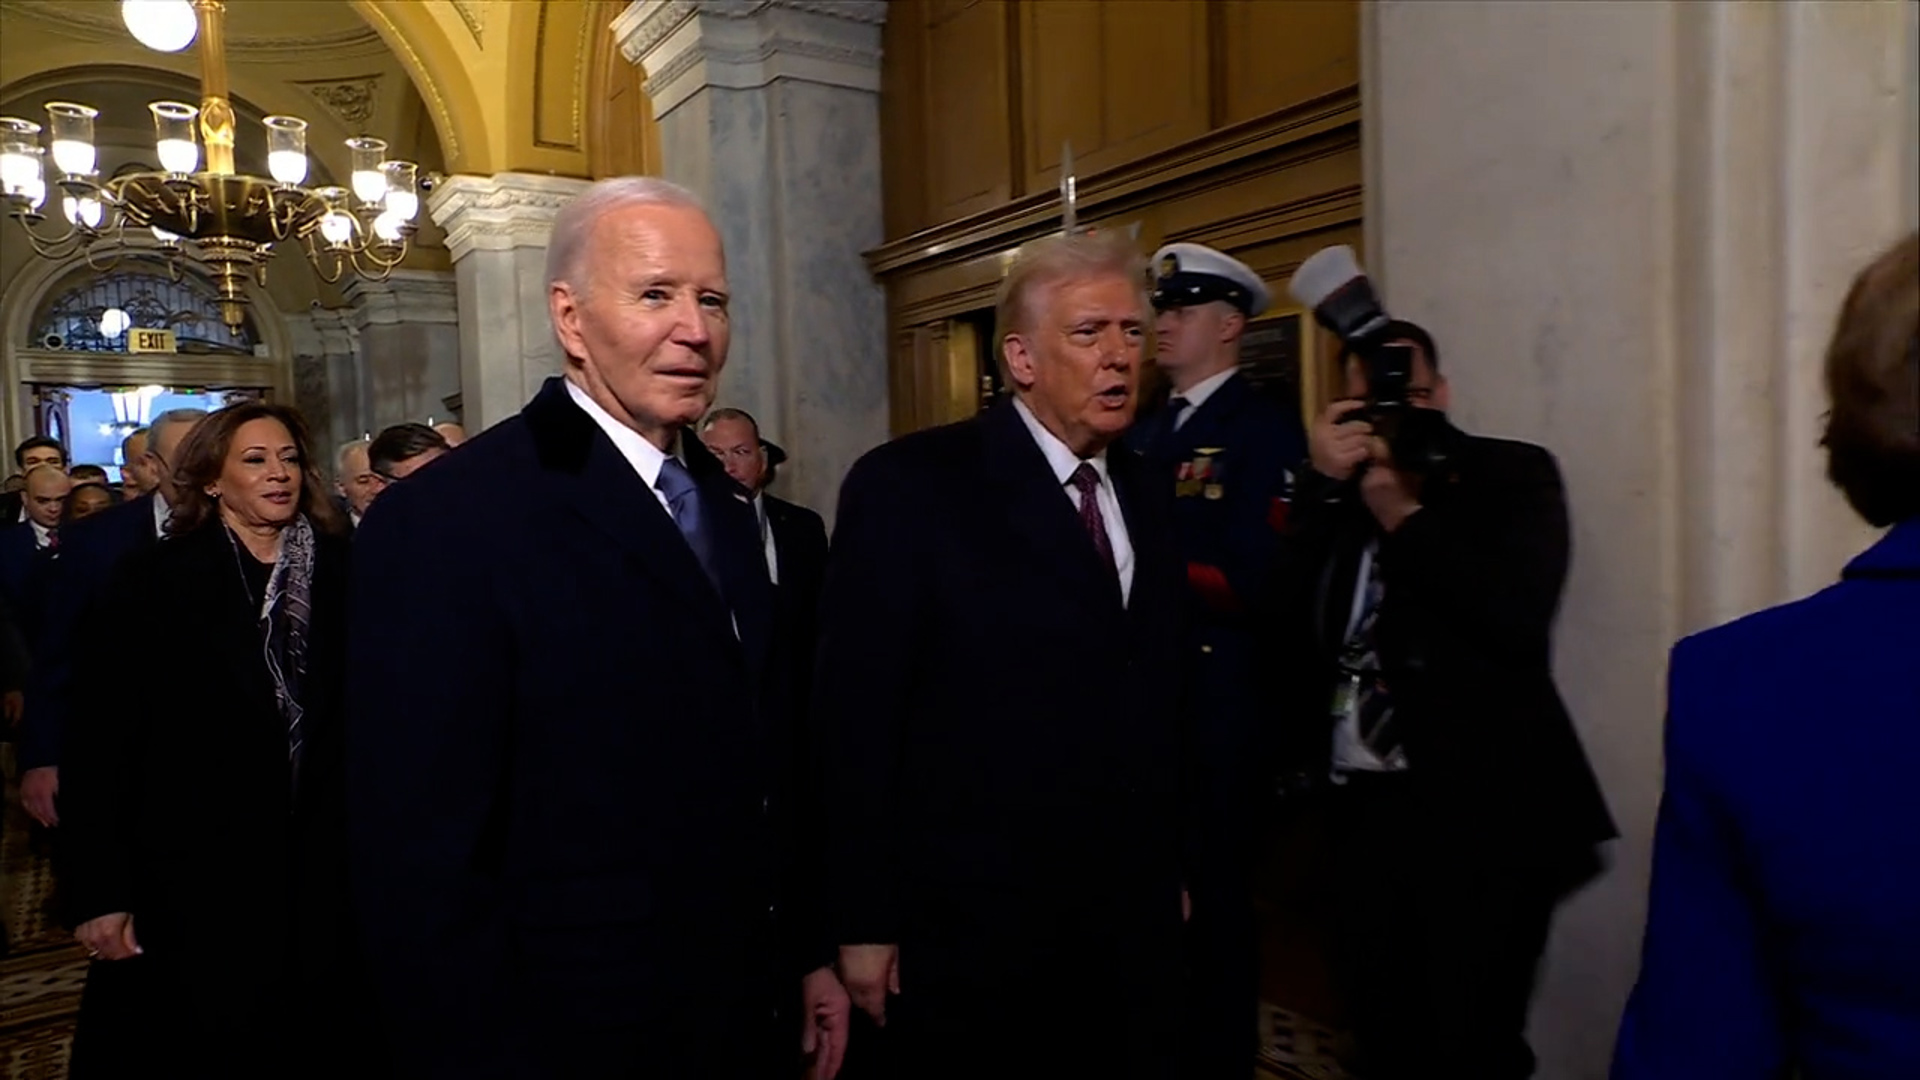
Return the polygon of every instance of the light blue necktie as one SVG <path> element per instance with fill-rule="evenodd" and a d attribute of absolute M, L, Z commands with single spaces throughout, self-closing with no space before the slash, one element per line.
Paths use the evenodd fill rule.
<path fill-rule="evenodd" d="M 687 542 L 718 593 L 724 598 L 725 592 L 717 568 L 710 530 L 706 522 L 696 481 L 677 458 L 667 457 L 661 467 L 656 482 L 657 489 L 665 495 L 676 525 Z"/>

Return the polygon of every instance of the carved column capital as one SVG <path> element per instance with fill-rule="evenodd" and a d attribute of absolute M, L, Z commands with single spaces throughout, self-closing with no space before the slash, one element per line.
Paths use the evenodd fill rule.
<path fill-rule="evenodd" d="M 436 186 L 429 199 L 429 214 L 447 233 L 446 245 L 456 263 L 472 250 L 500 251 L 526 247 L 545 248 L 558 210 L 589 186 L 588 180 L 504 172 L 492 177 L 457 175 L 447 177 Z"/>
<path fill-rule="evenodd" d="M 612 24 L 625 58 L 645 68 L 646 89 L 658 119 L 707 86 L 751 90 L 785 78 L 877 93 L 879 89 L 882 27 L 887 13 L 886 0 L 635 0 Z"/>

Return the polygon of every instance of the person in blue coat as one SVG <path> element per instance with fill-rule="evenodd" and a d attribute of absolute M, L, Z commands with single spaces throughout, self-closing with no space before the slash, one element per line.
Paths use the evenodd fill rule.
<path fill-rule="evenodd" d="M 1254 1049 L 1258 992 L 1257 940 L 1252 895 L 1258 765 L 1264 763 L 1263 726 L 1271 724 L 1271 710 L 1256 699 L 1249 611 L 1274 564 L 1293 474 L 1307 454 L 1300 418 L 1261 393 L 1240 370 L 1240 342 L 1249 322 L 1269 308 L 1271 293 L 1257 273 L 1240 261 L 1204 245 L 1174 242 L 1155 252 L 1156 363 L 1172 385 L 1167 403 L 1137 428 L 1132 442 L 1173 498 L 1173 525 L 1188 582 L 1197 774 L 1189 961 L 1191 979 L 1188 1074 L 1192 1078 L 1246 1076 Z"/>
<path fill-rule="evenodd" d="M 1829 475 L 1867 522 L 1891 530 L 1845 568 L 1840 582 L 1812 596 L 1685 639 L 1673 651 L 1669 678 L 1665 792 L 1659 814 L 1642 970 L 1620 1029 L 1613 1080 L 1770 1080 L 1795 1074 L 1813 1080 L 1909 1080 L 1920 1075 L 1920 787 L 1913 764 L 1920 759 L 1920 450 L 1920 233 L 1892 248 L 1855 280 L 1827 355 Z"/>

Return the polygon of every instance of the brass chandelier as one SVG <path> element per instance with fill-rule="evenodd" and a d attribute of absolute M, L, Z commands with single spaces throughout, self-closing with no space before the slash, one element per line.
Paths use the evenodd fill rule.
<path fill-rule="evenodd" d="M 197 256 L 218 289 L 223 322 L 237 329 L 245 320 L 248 279 L 264 284 L 275 244 L 295 242 L 324 281 L 338 282 L 350 268 L 364 277 L 383 279 L 404 259 L 414 233 L 423 182 L 413 162 L 386 160 L 386 142 L 370 137 L 349 138 L 352 186 L 307 188 L 306 121 L 292 116 L 264 117 L 270 179 L 235 173 L 236 116 L 228 98 L 222 0 L 122 0 L 122 18 L 135 38 L 157 51 L 178 52 L 199 39 L 201 103 L 152 102 L 160 172 L 133 172 L 100 180 L 93 125 L 99 110 L 69 101 L 47 103 L 46 147 L 40 146 L 41 124 L 0 116 L 0 197 L 39 257 L 64 260 L 79 251 L 94 270 L 108 270 L 130 253 L 161 253 L 177 280 L 184 255 Z M 49 187 L 56 189 L 55 211 L 65 224 L 47 228 Z"/>

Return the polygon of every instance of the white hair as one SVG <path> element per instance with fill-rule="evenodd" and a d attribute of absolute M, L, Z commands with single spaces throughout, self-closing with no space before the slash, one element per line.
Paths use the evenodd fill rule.
<path fill-rule="evenodd" d="M 582 268 L 589 239 L 598 220 L 609 211 L 637 205 L 662 205 L 686 207 L 704 212 L 704 207 L 697 196 L 685 187 L 657 177 L 625 176 L 597 182 L 567 204 L 556 215 L 547 251 L 547 281 L 549 285 L 563 283 L 583 294 L 588 290 Z"/>
<path fill-rule="evenodd" d="M 365 438 L 356 438 L 340 445 L 336 453 L 335 461 L 338 474 L 343 478 L 347 471 L 346 460 L 349 453 L 356 449 L 364 449 L 370 447 L 370 440 Z"/>

